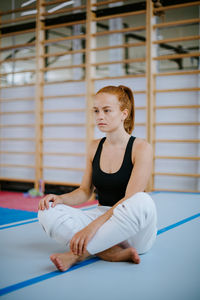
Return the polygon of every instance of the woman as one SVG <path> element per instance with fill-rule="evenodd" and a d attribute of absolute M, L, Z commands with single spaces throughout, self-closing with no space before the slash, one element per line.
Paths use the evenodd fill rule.
<path fill-rule="evenodd" d="M 139 254 L 147 252 L 152 246 L 156 238 L 156 211 L 154 203 L 150 196 L 143 192 L 148 182 L 151 173 L 152 163 L 152 147 L 144 140 L 130 136 L 134 126 L 134 100 L 132 92 L 127 86 L 107 86 L 98 91 L 95 97 L 94 108 L 95 121 L 100 131 L 105 132 L 106 137 L 100 140 L 94 140 L 91 144 L 87 158 L 86 170 L 80 187 L 74 191 L 60 196 L 48 195 L 40 201 L 38 217 L 41 224 L 49 236 L 62 243 L 67 247 L 67 252 L 52 254 L 50 259 L 60 271 L 65 271 L 74 264 L 85 259 L 91 255 L 95 255 L 106 261 L 130 261 L 138 264 L 140 260 Z M 90 197 L 95 187 L 97 189 L 99 204 L 94 210 L 84 211 L 70 206 L 86 202 Z"/>

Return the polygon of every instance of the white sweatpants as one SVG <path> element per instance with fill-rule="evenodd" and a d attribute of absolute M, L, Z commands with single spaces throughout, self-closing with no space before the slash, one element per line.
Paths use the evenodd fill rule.
<path fill-rule="evenodd" d="M 152 246 L 156 238 L 157 230 L 156 223 L 157 225 L 157 217 L 155 204 L 152 199 L 147 193 L 139 192 L 134 195 L 117 206 L 113 211 L 112 217 L 101 226 L 87 246 L 87 251 L 92 255 L 100 252 L 120 243 L 125 247 L 131 246 L 135 248 L 138 252 L 140 254 L 147 252 Z M 50 237 L 63 244 L 69 249 L 70 240 L 75 234 L 101 215 L 105 213 L 110 207 L 106 206 L 99 206 L 94 209 L 85 211 L 62 204 L 58 204 L 54 208 L 50 207 L 48 210 L 40 211 L 38 213 L 39 222 Z"/>

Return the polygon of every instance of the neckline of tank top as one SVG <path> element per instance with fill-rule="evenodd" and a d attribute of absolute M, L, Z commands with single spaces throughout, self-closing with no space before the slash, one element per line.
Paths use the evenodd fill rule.
<path fill-rule="evenodd" d="M 128 149 L 128 147 L 132 139 L 133 139 L 133 143 L 135 139 L 135 137 L 131 136 L 130 137 L 127 143 L 126 148 L 122 162 L 122 163 L 118 171 L 112 173 L 108 173 L 103 171 L 100 166 L 100 161 L 103 145 L 104 141 L 105 143 L 106 137 L 104 137 L 101 141 L 101 147 L 99 157 L 99 161 L 98 165 L 100 172 L 106 175 L 115 175 L 120 172 L 124 164 L 125 159 Z"/>

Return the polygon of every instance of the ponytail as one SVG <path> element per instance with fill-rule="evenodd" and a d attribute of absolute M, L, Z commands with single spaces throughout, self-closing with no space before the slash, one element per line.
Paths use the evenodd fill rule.
<path fill-rule="evenodd" d="M 122 110 L 126 108 L 127 108 L 129 113 L 127 117 L 124 122 L 124 127 L 127 133 L 131 134 L 134 128 L 135 112 L 134 102 L 134 98 L 133 93 L 131 89 L 125 86 L 121 85 L 118 87 L 121 88 L 128 97 L 129 98 L 129 102 L 127 106 L 124 100 L 121 104 L 121 108 Z"/>

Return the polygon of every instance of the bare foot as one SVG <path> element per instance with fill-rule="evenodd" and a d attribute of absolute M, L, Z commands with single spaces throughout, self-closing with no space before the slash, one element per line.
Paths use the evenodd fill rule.
<path fill-rule="evenodd" d="M 136 264 L 139 264 L 140 262 L 140 258 L 135 248 L 131 247 L 124 249 L 119 246 L 115 246 L 111 248 L 97 254 L 97 256 L 104 260 L 114 262 L 128 261 L 133 262 Z"/>
<path fill-rule="evenodd" d="M 76 263 L 81 261 L 85 259 L 89 254 L 87 252 L 85 255 L 81 256 L 74 255 L 71 251 L 70 252 L 60 253 L 56 253 L 51 255 L 50 258 L 51 260 L 57 268 L 57 269 L 61 271 L 65 271 L 69 269 L 70 267 Z"/>

